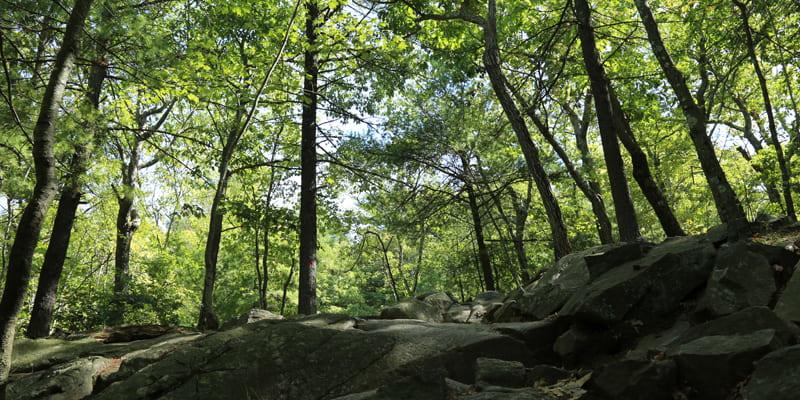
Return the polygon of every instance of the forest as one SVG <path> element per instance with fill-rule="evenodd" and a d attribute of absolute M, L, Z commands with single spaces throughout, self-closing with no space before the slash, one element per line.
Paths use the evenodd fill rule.
<path fill-rule="evenodd" d="M 319 313 L 376 316 L 388 305 L 429 293 L 447 292 L 455 303 L 467 303 L 486 291 L 509 293 L 534 281 L 565 256 L 601 245 L 654 242 L 722 229 L 730 242 L 747 237 L 751 221 L 797 221 L 800 151 L 800 3 L 792 0 L 133 0 L 0 0 L 0 284 L 0 388 L 8 383 L 15 340 L 92 331 L 114 326 L 159 325 L 211 332 L 254 308 L 289 318 Z"/>

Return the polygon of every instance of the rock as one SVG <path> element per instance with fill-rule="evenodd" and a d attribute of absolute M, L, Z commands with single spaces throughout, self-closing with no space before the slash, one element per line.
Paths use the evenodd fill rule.
<path fill-rule="evenodd" d="M 375 399 L 388 400 L 406 400 L 410 399 L 429 400 L 448 400 L 448 387 L 440 370 L 433 373 L 423 373 L 409 377 L 406 377 L 395 382 L 382 386 L 377 390 Z"/>
<path fill-rule="evenodd" d="M 430 322 L 442 322 L 443 318 L 441 311 L 438 307 L 416 299 L 405 299 L 396 304 L 384 308 L 381 312 L 380 317 L 384 319 L 417 319 Z"/>
<path fill-rule="evenodd" d="M 588 348 L 593 344 L 594 337 L 593 337 L 592 333 L 586 331 L 575 326 L 572 326 L 571 328 L 558 337 L 553 345 L 553 351 L 569 363 L 573 362 Z"/>
<path fill-rule="evenodd" d="M 53 400 L 76 400 L 85 398 L 93 392 L 95 380 L 108 369 L 114 368 L 119 365 L 110 359 L 102 357 L 88 357 L 78 359 L 49 370 L 27 375 L 12 381 L 6 389 L 6 397 L 10 399 L 22 400 L 47 398 Z"/>
<path fill-rule="evenodd" d="M 102 376 L 96 386 L 103 388 L 114 382 L 122 380 L 132 375 L 137 371 L 151 364 L 160 360 L 170 353 L 176 350 L 188 342 L 195 340 L 203 336 L 199 334 L 194 334 L 190 335 L 178 336 L 157 343 L 150 347 L 138 350 L 135 350 L 123 355 L 118 360 L 118 369 Z"/>
<path fill-rule="evenodd" d="M 795 272 L 792 276 L 782 294 L 781 294 L 775 307 L 775 313 L 780 317 L 788 321 L 800 323 L 800 272 L 797 271 L 797 267 L 795 267 Z"/>
<path fill-rule="evenodd" d="M 536 388 L 525 388 L 515 389 L 500 387 L 489 387 L 483 389 L 481 392 L 464 396 L 458 398 L 461 400 L 556 400 L 556 397 L 548 394 Z"/>
<path fill-rule="evenodd" d="M 673 347 L 690 342 L 703 337 L 712 336 L 737 335 L 745 335 L 762 330 L 770 330 L 775 331 L 779 339 L 786 345 L 794 344 L 800 331 L 794 326 L 779 318 L 773 311 L 766 307 L 751 307 L 727 316 L 693 326 L 677 337 L 668 347 Z"/>
<path fill-rule="evenodd" d="M 668 352 L 668 356 L 675 360 L 680 370 L 681 378 L 687 382 L 697 391 L 699 398 L 712 400 L 717 399 L 726 399 L 735 385 L 747 377 L 753 369 L 753 362 L 759 359 L 768 353 L 785 345 L 775 330 L 763 329 L 749 334 L 706 336 L 676 347 Z"/>
<path fill-rule="evenodd" d="M 666 354 L 677 363 L 681 378 L 693 387 L 703 399 L 724 399 L 734 386 L 745 378 L 753 370 L 753 362 L 772 351 L 796 342 L 797 328 L 782 320 L 766 307 L 751 307 L 721 318 L 691 327 L 670 344 Z"/>
<path fill-rule="evenodd" d="M 723 245 L 720 249 L 716 260 L 714 269 L 705 292 L 698 303 L 697 312 L 701 315 L 713 318 L 729 314 L 742 309 L 753 306 L 764 306 L 768 305 L 776 290 L 773 268 L 768 259 L 762 255 L 751 251 L 749 246 L 743 242 L 738 242 L 728 245 Z"/>
<path fill-rule="evenodd" d="M 800 254 L 797 253 L 788 249 L 784 246 L 777 246 L 749 241 L 747 244 L 747 248 L 752 252 L 762 255 L 768 260 L 771 265 L 778 265 L 789 271 L 800 261 Z"/>
<path fill-rule="evenodd" d="M 230 328 L 262 320 L 280 320 L 285 318 L 281 315 L 262 309 L 254 308 L 246 313 L 234 319 L 228 321 L 223 324 L 222 329 L 230 329 Z"/>
<path fill-rule="evenodd" d="M 623 243 L 612 245 L 605 245 L 570 254 L 557 261 L 555 265 L 546 271 L 541 278 L 527 287 L 520 293 L 506 300 L 506 305 L 495 314 L 494 322 L 511 322 L 523 320 L 540 320 L 558 311 L 573 294 L 597 277 L 619 264 L 642 257 L 649 250 L 650 245 L 643 243 Z"/>
<path fill-rule="evenodd" d="M 444 315 L 444 321 L 447 322 L 465 323 L 472 322 L 476 322 L 476 318 L 472 318 L 472 306 L 468 304 L 453 304 L 447 311 Z M 477 322 L 480 322 L 480 319 L 477 319 Z"/>
<path fill-rule="evenodd" d="M 655 247 L 643 258 L 625 263 L 611 269 L 587 285 L 576 290 L 558 314 L 562 316 L 571 316 L 584 322 L 609 326 L 616 324 L 627 318 L 634 317 L 646 322 L 656 320 L 676 310 L 680 305 L 681 301 L 706 282 L 712 270 L 715 251 L 712 245 L 701 237 L 681 237 L 670 239 Z"/>
<path fill-rule="evenodd" d="M 187 333 L 192 331 L 183 328 L 157 325 L 126 325 L 128 326 L 108 327 L 97 333 L 89 336 L 104 343 L 117 343 L 130 342 L 138 340 L 153 339 L 167 334 L 180 333 Z"/>
<path fill-rule="evenodd" d="M 442 292 L 438 292 L 420 296 L 416 299 L 418 299 L 437 308 L 440 314 L 446 313 L 449 308 L 456 302 L 449 294 Z"/>
<path fill-rule="evenodd" d="M 744 400 L 790 400 L 797 399 L 800 391 L 800 345 L 777 350 L 760 359 L 755 365 L 755 369 L 749 381 L 744 388 Z"/>
<path fill-rule="evenodd" d="M 443 375 L 460 382 L 471 383 L 474 379 L 475 360 L 480 357 L 526 362 L 531 359 L 531 354 L 523 342 L 481 324 L 435 324 L 414 320 L 362 320 L 355 323 L 356 328 L 342 326 L 342 320 L 328 316 L 324 318 L 280 321 L 265 320 L 202 337 L 173 351 L 127 378 L 111 385 L 93 396 L 98 400 L 109 399 L 120 400 L 158 398 L 194 399 L 267 398 L 273 400 L 298 400 L 330 398 L 356 393 L 360 396 L 381 395 L 381 387 L 399 382 L 418 386 L 422 384 L 413 380 L 423 371 L 445 371 Z"/>
<path fill-rule="evenodd" d="M 475 382 L 482 385 L 499 386 L 518 388 L 526 386 L 526 371 L 525 367 L 521 362 L 515 361 L 508 361 L 489 358 L 479 358 L 476 360 L 475 373 Z"/>
<path fill-rule="evenodd" d="M 545 386 L 552 385 L 561 380 L 572 378 L 573 375 L 571 371 L 550 365 L 543 364 L 541 365 L 537 365 L 526 370 L 526 382 L 532 386 Z"/>
<path fill-rule="evenodd" d="M 499 302 L 502 303 L 506 296 L 500 292 L 496 291 L 487 291 L 482 293 L 481 293 L 476 296 L 474 302 L 484 304 L 490 304 Z"/>
<path fill-rule="evenodd" d="M 592 391 L 596 391 L 610 399 L 643 400 L 673 400 L 673 391 L 678 382 L 677 366 L 672 360 L 651 361 L 625 360 L 608 365 L 594 374 L 589 384 Z"/>
<path fill-rule="evenodd" d="M 493 329 L 499 332 L 516 338 L 526 343 L 536 360 L 540 362 L 558 362 L 556 355 L 553 351 L 553 345 L 558 337 L 564 333 L 569 327 L 565 320 L 544 320 L 542 321 L 506 323 L 497 323 L 491 325 Z"/>
<path fill-rule="evenodd" d="M 625 359 L 636 360 L 649 360 L 660 354 L 664 354 L 667 350 L 669 345 L 675 341 L 690 328 L 689 321 L 679 320 L 671 327 L 665 330 L 641 337 L 637 342 L 634 348 L 630 349 L 625 355 Z"/>

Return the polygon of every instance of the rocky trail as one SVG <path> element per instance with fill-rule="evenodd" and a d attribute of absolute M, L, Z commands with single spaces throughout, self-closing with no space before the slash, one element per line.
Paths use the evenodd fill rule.
<path fill-rule="evenodd" d="M 564 257 L 532 283 L 508 295 L 492 292 L 483 293 L 469 303 L 460 304 L 446 293 L 433 293 L 386 307 L 377 319 L 324 314 L 286 319 L 258 310 L 220 331 L 202 334 L 179 329 L 158 327 L 121 327 L 96 334 L 34 341 L 21 338 L 16 344 L 12 379 L 7 392 L 10 399 L 310 399 L 364 400 L 369 399 L 517 399 L 521 400 L 582 399 L 707 399 L 788 400 L 800 397 L 800 274 L 793 274 L 800 257 L 792 243 L 800 234 L 796 228 L 772 226 L 752 240 L 729 243 L 723 226 L 704 235 L 669 239 L 661 244 L 627 243 L 593 248 Z"/>

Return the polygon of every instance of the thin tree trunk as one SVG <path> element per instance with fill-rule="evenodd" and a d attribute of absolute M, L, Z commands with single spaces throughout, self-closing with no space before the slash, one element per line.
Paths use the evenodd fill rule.
<path fill-rule="evenodd" d="M 690 135 L 707 182 L 711 191 L 718 214 L 723 223 L 727 223 L 731 239 L 735 239 L 741 231 L 745 229 L 747 222 L 744 211 L 723 170 L 716 156 L 713 144 L 707 133 L 706 128 L 707 117 L 705 112 L 697 103 L 691 93 L 682 72 L 676 67 L 665 46 L 658 27 L 646 0 L 634 0 L 645 28 L 653 52 L 666 78 L 678 99 L 681 108 L 685 116 Z"/>
<path fill-rule="evenodd" d="M 81 196 L 81 185 L 67 184 L 61 192 L 58 207 L 54 221 L 49 243 L 44 258 L 44 262 L 39 276 L 38 285 L 29 324 L 26 332 L 26 336 L 34 339 L 48 336 L 51 328 L 53 312 L 55 307 L 58 287 L 66 256 L 74 220 Z M 73 158 L 73 165 L 76 158 L 81 155 L 75 154 Z"/>
<path fill-rule="evenodd" d="M 524 202 L 520 201 L 515 191 L 511 187 L 509 189 L 516 212 L 514 224 L 514 247 L 524 283 L 530 282 L 530 275 L 524 241 L 525 228 L 528 216 L 530 203 L 532 195 L 532 185 L 529 179 L 527 183 L 526 197 Z"/>
<path fill-rule="evenodd" d="M 733 99 L 742 116 L 744 123 L 742 127 L 734 128 L 741 131 L 744 137 L 753 148 L 756 154 L 763 150 L 763 145 L 761 140 L 757 138 L 753 130 L 753 121 L 745 101 L 734 95 Z M 737 150 L 743 157 L 760 176 L 766 190 L 770 202 L 776 204 L 782 209 L 784 209 L 781 200 L 781 195 L 776 186 L 769 180 L 767 172 L 760 166 L 753 163 L 752 158 L 744 148 L 738 147 Z"/>
<path fill-rule="evenodd" d="M 62 44 L 59 50 L 43 96 L 33 135 L 33 156 L 36 175 L 36 184 L 19 222 L 14 242 L 10 250 L 8 272 L 6 278 L 3 295 L 0 303 L 0 399 L 4 399 L 11 365 L 11 357 L 16 329 L 17 317 L 25 297 L 30 278 L 33 255 L 38 242 L 44 218 L 56 191 L 55 172 L 55 161 L 53 153 L 56 120 L 69 76 L 74 66 L 83 27 L 93 0 L 77 0 L 70 14 Z"/>
<path fill-rule="evenodd" d="M 486 290 L 490 291 L 495 290 L 495 283 L 490 259 L 487 247 L 485 242 L 481 217 L 476 194 L 470 183 L 466 188 L 473 225 L 478 253 L 479 264 L 482 272 Z"/>
<path fill-rule="evenodd" d="M 582 115 L 580 118 L 566 103 L 562 106 L 568 115 L 576 138 L 576 146 L 579 150 L 581 161 L 581 171 L 588 186 L 595 195 L 600 198 L 600 202 L 604 205 L 601 193 L 602 189 L 596 179 L 594 159 L 592 157 L 588 145 L 588 130 L 591 119 L 591 106 L 592 102 L 591 91 L 585 95 Z M 603 244 L 613 243 L 613 234 L 611 225 L 604 206 L 602 216 L 593 206 L 593 212 L 595 216 L 596 227 L 598 231 L 598 236 Z"/>
<path fill-rule="evenodd" d="M 587 0 L 575 0 L 574 3 L 584 63 L 590 80 L 593 95 L 604 156 L 614 204 L 618 231 L 621 241 L 631 241 L 639 239 L 641 235 L 633 203 L 628 186 L 626 174 L 617 136 L 617 130 L 615 124 L 615 112 L 609 91 L 610 84 L 600 60 L 596 45 L 593 28 L 591 24 L 591 11 Z"/>
<path fill-rule="evenodd" d="M 681 236 L 686 235 L 662 191 L 652 174 L 646 155 L 636 140 L 627 117 L 613 88 L 609 86 L 611 102 L 614 112 L 615 122 L 618 127 L 617 131 L 620 140 L 623 144 L 631 157 L 633 176 L 642 192 L 656 215 L 663 230 L 668 237 Z"/>
<path fill-rule="evenodd" d="M 612 227 L 602 198 L 599 193 L 594 191 L 589 184 L 578 172 L 568 155 L 566 151 L 556 139 L 548 127 L 534 111 L 533 108 L 528 106 L 523 101 L 523 106 L 526 110 L 528 116 L 534 123 L 540 133 L 551 146 L 562 161 L 568 173 L 580 190 L 590 203 L 594 215 L 595 215 L 599 238 L 604 244 L 613 242 L 612 231 Z M 516 96 L 522 101 L 521 96 Z"/>
<path fill-rule="evenodd" d="M 224 220 L 224 212 L 221 206 L 225 199 L 228 183 L 230 178 L 229 163 L 232 157 L 241 123 L 242 114 L 241 107 L 237 112 L 234 125 L 231 129 L 224 147 L 218 170 L 219 176 L 210 212 L 209 226 L 204 255 L 204 282 L 200 313 L 197 326 L 199 330 L 213 330 L 219 328 L 219 321 L 213 309 L 213 295 L 216 278 L 218 257 Z"/>
<path fill-rule="evenodd" d="M 733 0 L 733 3 L 739 8 L 749 56 L 758 79 L 764 104 L 765 110 L 767 114 L 768 124 L 772 146 L 775 148 L 776 156 L 781 175 L 781 185 L 788 218 L 792 221 L 797 221 L 795 209 L 791 191 L 790 180 L 791 175 L 787 161 L 778 135 L 773 108 L 766 79 L 764 75 L 756 53 L 755 44 L 752 34 L 752 29 L 749 22 L 749 12 L 746 5 L 738 0 Z"/>
<path fill-rule="evenodd" d="M 426 233 L 424 223 L 424 221 L 422 221 L 420 230 L 421 232 L 417 248 L 417 253 L 416 266 L 414 272 L 412 291 L 410 295 L 412 296 L 416 296 L 419 280 L 419 276 L 422 270 L 423 263 L 424 245 Z"/>
<path fill-rule="evenodd" d="M 306 5 L 306 17 L 305 32 L 308 46 L 304 53 L 304 77 L 303 100 L 301 128 L 301 180 L 300 189 L 299 282 L 298 314 L 316 314 L 317 308 L 316 285 L 317 259 L 317 215 L 316 196 L 317 192 L 316 177 L 316 165 L 317 161 L 316 146 L 318 87 L 317 82 L 319 72 L 317 42 L 317 26 L 320 15 L 319 7 L 315 0 L 307 0 Z"/>
<path fill-rule="evenodd" d="M 293 258 L 292 260 L 289 273 L 287 278 L 285 282 L 284 281 L 280 310 L 280 315 L 284 315 L 285 306 L 287 298 L 287 290 L 291 283 L 295 267 L 295 261 Z"/>
<path fill-rule="evenodd" d="M 536 185 L 544 206 L 551 232 L 555 257 L 558 259 L 570 253 L 571 247 L 563 217 L 558 201 L 552 192 L 550 180 L 541 162 L 538 149 L 532 140 L 526 124 L 505 84 L 506 80 L 502 71 L 499 47 L 497 40 L 496 17 L 496 0 L 489 0 L 487 19 L 483 27 L 485 51 L 483 58 L 483 62 L 495 93 L 514 131 L 529 169 Z"/>
<path fill-rule="evenodd" d="M 78 144 L 72 157 L 66 183 L 60 193 L 59 202 L 50 238 L 40 273 L 29 324 L 25 335 L 30 338 L 42 338 L 48 336 L 51 329 L 54 309 L 57 298 L 57 291 L 68 249 L 77 210 L 83 194 L 82 179 L 88 169 L 88 163 L 92 149 L 86 144 Z M 89 89 L 87 99 L 93 110 L 98 111 L 103 83 L 107 74 L 108 64 L 105 58 L 107 39 L 100 37 L 97 46 L 98 55 L 92 65 L 88 85 Z M 92 140 L 96 145 L 100 140 L 100 134 L 94 131 Z M 110 18 L 110 13 L 104 10 L 103 15 L 104 20 Z"/>
<path fill-rule="evenodd" d="M 492 270 L 491 262 L 488 250 L 484 238 L 483 225 L 480 213 L 477 196 L 473 185 L 471 182 L 472 177 L 471 168 L 467 156 L 460 152 L 458 155 L 461 161 L 464 178 L 465 191 L 467 192 L 469 207 L 472 219 L 478 253 L 478 258 L 484 281 L 486 290 L 490 291 L 495 290 L 495 282 Z"/>

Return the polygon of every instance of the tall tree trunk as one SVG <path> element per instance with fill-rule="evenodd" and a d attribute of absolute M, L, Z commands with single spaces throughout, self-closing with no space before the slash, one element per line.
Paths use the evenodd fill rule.
<path fill-rule="evenodd" d="M 123 323 L 125 311 L 130 295 L 130 263 L 131 247 L 133 236 L 140 223 L 138 212 L 135 207 L 135 194 L 137 187 L 139 168 L 140 144 L 137 139 L 132 147 L 129 158 L 122 171 L 122 185 L 121 192 L 117 194 L 118 210 L 116 220 L 116 236 L 114 266 L 114 280 L 112 308 L 107 321 L 107 325 L 119 325 Z"/>
<path fill-rule="evenodd" d="M 495 93 L 514 131 L 529 169 L 536 185 L 544 206 L 551 232 L 555 257 L 558 259 L 570 253 L 571 248 L 559 203 L 552 192 L 550 181 L 540 159 L 538 149 L 532 140 L 526 124 L 506 85 L 506 80 L 501 68 L 501 62 L 499 46 L 497 40 L 496 17 L 496 0 L 489 0 L 487 18 L 483 27 L 485 51 L 483 58 L 483 62 Z"/>
<path fill-rule="evenodd" d="M 82 179 L 88 169 L 88 163 L 92 149 L 87 144 L 78 144 L 72 157 L 66 182 L 60 193 L 59 202 L 50 238 L 39 277 L 38 284 L 26 336 L 30 338 L 40 338 L 48 336 L 51 330 L 53 314 L 57 298 L 57 291 L 68 249 L 72 230 L 80 201 L 83 194 Z M 107 74 L 108 64 L 105 58 L 107 39 L 100 37 L 97 44 L 98 55 L 92 65 L 88 85 L 87 99 L 93 110 L 98 111 L 103 83 Z M 101 128 L 95 127 L 91 140 L 97 144 L 100 136 L 96 130 Z M 110 18 L 110 13 L 104 10 L 103 17 Z"/>
<path fill-rule="evenodd" d="M 10 251 L 8 270 L 0 306 L 0 399 L 4 399 L 11 365 L 11 357 L 16 329 L 17 317 L 25 297 L 30 278 L 33 255 L 38 242 L 44 218 L 56 191 L 55 172 L 55 161 L 53 153 L 56 119 L 60 108 L 68 78 L 74 66 L 83 27 L 93 0 L 77 0 L 70 14 L 62 44 L 57 54 L 49 80 L 44 93 L 33 134 L 33 156 L 36 175 L 36 184 L 19 222 L 14 241 Z"/>
<path fill-rule="evenodd" d="M 718 214 L 723 223 L 727 223 L 731 239 L 735 239 L 740 232 L 746 227 L 747 221 L 742 207 L 726 176 L 716 156 L 713 144 L 707 133 L 706 127 L 707 117 L 706 113 L 697 103 L 691 93 L 682 72 L 676 67 L 665 46 L 658 27 L 646 0 L 634 0 L 645 28 L 652 50 L 677 98 L 684 114 L 691 138 L 707 182 L 711 191 Z"/>
<path fill-rule="evenodd" d="M 781 175 L 781 185 L 788 218 L 792 221 L 797 221 L 795 209 L 791 191 L 790 180 L 791 175 L 787 161 L 778 135 L 773 108 L 766 79 L 763 73 L 758 57 L 756 53 L 755 44 L 752 34 L 752 29 L 749 22 L 749 12 L 746 5 L 742 2 L 738 0 L 733 0 L 734 4 L 739 8 L 749 56 L 758 79 L 761 92 L 768 121 L 771 143 L 775 149 L 777 160 Z"/>
<path fill-rule="evenodd" d="M 61 192 L 57 210 L 48 246 L 44 258 L 44 262 L 40 273 L 29 324 L 26 332 L 26 336 L 33 339 L 45 337 L 49 335 L 52 323 L 52 318 L 56 302 L 58 286 L 66 257 L 72 229 L 82 192 L 79 182 L 70 182 L 65 185 Z M 75 165 L 83 162 L 76 160 L 83 155 L 75 153 L 70 168 L 81 168 Z"/>
<path fill-rule="evenodd" d="M 628 186 L 626 174 L 617 136 L 617 130 L 615 124 L 615 112 L 609 91 L 610 84 L 600 60 L 596 45 L 593 28 L 591 24 L 591 11 L 587 0 L 574 0 L 575 12 L 578 22 L 578 30 L 585 67 L 589 77 L 594 100 L 603 151 L 613 199 L 620 240 L 625 241 L 632 241 L 640 238 L 640 231 L 633 203 Z"/>
<path fill-rule="evenodd" d="M 317 160 L 316 147 L 318 87 L 317 82 L 319 72 L 317 42 L 317 27 L 320 11 L 316 0 L 309 0 L 305 2 L 306 10 L 306 19 L 305 28 L 307 47 L 304 53 L 304 77 L 301 137 L 301 170 L 300 203 L 299 262 L 299 287 L 298 314 L 315 314 L 317 310 L 316 283 L 317 260 L 316 253 L 317 248 L 316 167 Z"/>
<path fill-rule="evenodd" d="M 492 291 L 495 290 L 495 283 L 489 253 L 485 241 L 482 222 L 477 197 L 472 183 L 470 181 L 471 177 L 469 161 L 464 154 L 458 154 L 461 160 L 463 172 L 465 178 L 464 183 L 468 198 L 469 207 L 473 223 L 473 227 L 475 234 L 479 265 L 482 272 L 486 290 Z"/>
<path fill-rule="evenodd" d="M 224 213 L 221 207 L 225 197 L 229 176 L 229 172 L 227 166 L 227 161 L 223 160 L 220 165 L 219 171 L 220 175 L 215 191 L 210 212 L 209 229 L 204 254 L 204 265 L 205 269 L 203 290 L 198 325 L 198 330 L 213 330 L 219 328 L 219 321 L 213 309 L 213 294 L 216 278 L 218 256 L 224 219 Z"/>
<path fill-rule="evenodd" d="M 609 91 L 619 138 L 631 157 L 633 176 L 642 192 L 656 215 L 663 230 L 668 237 L 681 236 L 686 235 L 668 202 L 661 188 L 656 181 L 650 169 L 647 157 L 635 138 L 628 119 L 613 88 L 609 87 Z"/>
<path fill-rule="evenodd" d="M 539 117 L 534 111 L 533 108 L 523 104 L 529 117 L 534 123 L 540 133 L 551 146 L 562 161 L 568 173 L 580 190 L 590 203 L 594 215 L 595 215 L 599 238 L 604 244 L 613 242 L 612 229 L 611 223 L 608 217 L 605 205 L 602 198 L 599 193 L 594 191 L 586 180 L 578 172 L 565 150 L 557 140 L 548 127 Z"/>
<path fill-rule="evenodd" d="M 218 179 L 210 211 L 209 226 L 204 253 L 204 278 L 203 291 L 197 328 L 201 330 L 213 330 L 219 328 L 219 321 L 214 311 L 213 304 L 213 295 L 216 278 L 218 258 L 224 221 L 224 211 L 221 206 L 225 200 L 230 175 L 229 164 L 233 156 L 235 148 L 239 141 L 244 112 L 240 104 L 237 108 L 233 122 L 225 142 L 218 169 Z"/>

